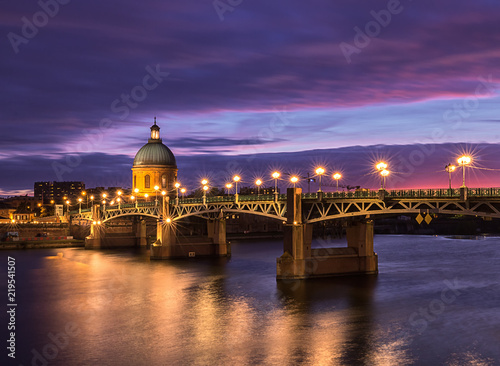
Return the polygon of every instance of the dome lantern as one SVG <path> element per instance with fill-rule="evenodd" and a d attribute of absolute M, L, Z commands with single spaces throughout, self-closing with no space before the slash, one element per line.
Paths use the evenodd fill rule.
<path fill-rule="evenodd" d="M 160 138 L 160 132 L 159 134 L 160 127 L 156 125 L 156 117 L 154 117 L 154 125 L 150 127 L 151 131 L 151 136 L 148 142 L 160 142 L 161 144 L 162 140 Z"/>

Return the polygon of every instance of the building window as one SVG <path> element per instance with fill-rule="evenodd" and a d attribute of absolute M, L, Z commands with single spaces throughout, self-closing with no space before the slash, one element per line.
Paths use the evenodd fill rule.
<path fill-rule="evenodd" d="M 147 175 L 145 177 L 145 188 L 150 188 L 150 177 L 151 176 Z"/>
<path fill-rule="evenodd" d="M 138 176 L 134 175 L 133 180 L 133 188 L 135 189 L 137 186 L 137 177 Z"/>
<path fill-rule="evenodd" d="M 162 180 L 161 186 L 162 184 L 162 188 L 167 188 L 167 177 L 166 175 L 162 175 L 161 182 Z"/>

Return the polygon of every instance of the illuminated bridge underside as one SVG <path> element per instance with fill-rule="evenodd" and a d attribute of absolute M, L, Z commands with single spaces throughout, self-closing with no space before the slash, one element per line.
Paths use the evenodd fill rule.
<path fill-rule="evenodd" d="M 454 215 L 465 215 L 500 218 L 500 198 L 479 198 L 471 198 L 464 202 L 457 199 L 444 199 L 418 198 L 398 199 L 392 198 L 384 201 L 373 198 L 354 199 L 342 198 L 327 198 L 320 202 L 315 199 L 303 198 L 303 223 L 311 223 L 342 218 L 355 217 L 371 217 L 375 215 L 414 214 L 424 214 L 428 213 Z M 287 208 L 286 201 L 280 200 L 276 202 L 271 200 L 261 201 L 241 202 L 237 203 L 230 201 L 199 203 L 182 203 L 178 205 L 168 204 L 168 214 L 174 222 L 191 216 L 197 216 L 209 219 L 222 218 L 227 214 L 252 214 L 284 221 Z M 100 213 L 100 220 L 104 222 L 117 218 L 127 216 L 147 216 L 159 219 L 161 215 L 161 206 L 150 205 L 144 206 L 119 207 L 115 206 L 107 207 L 105 211 Z M 90 212 L 84 212 L 72 215 L 73 219 L 88 220 L 93 220 Z"/>

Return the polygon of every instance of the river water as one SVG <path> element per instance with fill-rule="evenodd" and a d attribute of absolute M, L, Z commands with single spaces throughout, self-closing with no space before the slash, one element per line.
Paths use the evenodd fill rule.
<path fill-rule="evenodd" d="M 7 256 L 15 258 L 16 268 L 15 361 L 6 355 L 11 352 L 2 347 L 5 365 L 275 365 L 500 365 L 500 238 L 457 239 L 432 236 L 375 236 L 375 249 L 379 256 L 379 274 L 375 276 L 340 277 L 320 280 L 276 282 L 276 258 L 282 254 L 281 241 L 233 242 L 231 259 L 202 259 L 150 262 L 146 251 L 119 250 L 87 251 L 80 248 L 1 252 L 1 290 L 7 299 Z M 2 311 L 2 334 L 8 339 L 6 311 Z M 338 246 L 340 241 L 316 242 L 315 246 Z"/>

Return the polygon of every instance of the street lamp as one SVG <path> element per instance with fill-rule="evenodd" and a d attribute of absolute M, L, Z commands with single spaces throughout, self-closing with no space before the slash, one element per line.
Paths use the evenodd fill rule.
<path fill-rule="evenodd" d="M 336 180 L 336 184 L 337 192 L 339 191 L 339 181 L 342 177 L 342 174 L 341 174 L 337 172 L 333 175 L 333 179 Z"/>
<path fill-rule="evenodd" d="M 148 202 L 148 200 L 149 194 L 147 193 L 145 193 L 144 198 L 145 196 L 145 201 Z"/>
<path fill-rule="evenodd" d="M 78 198 L 79 206 L 79 212 L 81 215 L 81 208 L 82 198 Z"/>
<path fill-rule="evenodd" d="M 92 207 L 93 207 L 93 203 L 94 197 L 92 194 L 90 197 Z"/>
<path fill-rule="evenodd" d="M 121 199 L 119 196 L 116 200 L 118 203 L 118 208 L 120 211 L 121 207 Z"/>
<path fill-rule="evenodd" d="M 255 183 L 257 185 L 258 191 L 258 197 L 260 194 L 260 186 L 262 183 L 263 182 L 259 179 L 257 179 Z"/>
<path fill-rule="evenodd" d="M 176 200 L 178 200 L 179 196 L 179 189 L 181 185 L 179 182 L 176 182 L 174 185 L 176 189 Z"/>
<path fill-rule="evenodd" d="M 70 201 L 68 200 L 66 201 L 67 207 L 67 213 L 69 216 L 69 213 Z"/>
<path fill-rule="evenodd" d="M 157 185 L 154 186 L 155 194 L 155 205 L 156 207 L 158 203 L 157 196 L 159 188 L 159 186 Z"/>
<path fill-rule="evenodd" d="M 450 163 L 445 166 L 445 171 L 448 172 L 449 176 L 449 187 L 450 191 L 452 189 L 451 174 L 453 172 L 456 170 L 456 166 Z"/>
<path fill-rule="evenodd" d="M 290 180 L 292 182 L 294 186 L 294 188 L 296 188 L 296 184 L 298 181 L 299 180 L 297 176 L 292 176 Z"/>
<path fill-rule="evenodd" d="M 225 186 L 227 189 L 227 193 L 229 196 L 230 192 L 231 187 L 232 189 L 232 185 L 231 183 L 227 183 Z"/>
<path fill-rule="evenodd" d="M 131 195 L 130 199 L 131 199 L 132 202 L 134 202 L 135 198 L 135 196 Z M 137 209 L 137 199 L 135 202 L 135 206 Z"/>
<path fill-rule="evenodd" d="M 185 188 L 181 188 L 181 190 L 180 190 L 183 197 L 184 199 L 185 197 L 186 189 Z"/>
<path fill-rule="evenodd" d="M 238 182 L 242 179 L 237 175 L 236 174 L 233 178 L 233 180 L 235 183 L 235 194 L 237 197 L 238 193 L 238 189 L 237 186 Z"/>
<path fill-rule="evenodd" d="M 385 189 L 385 187 L 386 177 L 391 173 L 387 170 L 385 169 L 380 172 L 380 173 L 382 177 L 382 187 L 380 188 Z"/>
<path fill-rule="evenodd" d="M 280 176 L 280 173 L 276 171 L 274 172 L 273 172 L 272 176 L 275 181 L 275 194 L 278 194 L 278 180 Z"/>
<path fill-rule="evenodd" d="M 321 167 L 318 167 L 315 171 L 316 173 L 319 177 L 319 188 L 318 192 L 319 192 L 323 191 L 321 189 L 321 180 L 322 176 L 325 172 L 325 169 Z"/>
<path fill-rule="evenodd" d="M 389 174 L 387 170 L 387 173 L 382 174 L 383 171 L 386 171 L 386 168 L 389 166 L 384 162 L 379 162 L 376 166 L 376 168 L 379 172 L 381 176 L 381 189 L 384 189 L 385 176 L 386 176 Z"/>
<path fill-rule="evenodd" d="M 89 198 L 86 191 L 83 191 L 81 192 L 82 196 L 86 197 L 86 208 L 88 208 L 88 200 Z"/>
<path fill-rule="evenodd" d="M 470 156 L 464 155 L 457 159 L 458 164 L 461 166 L 462 166 L 463 174 L 463 183 L 462 187 L 466 187 L 465 181 L 466 173 L 465 169 L 467 165 L 471 164 L 472 160 L 472 159 Z"/>

